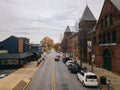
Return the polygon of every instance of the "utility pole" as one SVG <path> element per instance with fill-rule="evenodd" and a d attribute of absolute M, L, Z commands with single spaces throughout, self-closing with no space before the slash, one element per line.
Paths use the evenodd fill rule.
<path fill-rule="evenodd" d="M 93 45 L 92 41 L 93 43 L 93 36 L 92 35 L 93 31 L 92 28 L 90 32 L 91 36 L 91 50 L 90 55 L 91 67 L 91 71 L 94 72 L 93 69 L 94 62 L 95 58 L 95 55 L 93 53 L 93 48 L 92 43 Z"/>
<path fill-rule="evenodd" d="M 83 55 L 83 30 L 80 29 L 78 34 L 79 36 L 79 40 L 78 38 L 79 42 L 79 47 L 80 59 L 80 65 L 82 69 L 82 67 Z"/>

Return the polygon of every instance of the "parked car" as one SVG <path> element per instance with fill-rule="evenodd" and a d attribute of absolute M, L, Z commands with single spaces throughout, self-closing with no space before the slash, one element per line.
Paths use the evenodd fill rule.
<path fill-rule="evenodd" d="M 69 59 L 66 63 L 67 67 L 68 66 L 72 63 L 74 62 L 70 60 Z"/>
<path fill-rule="evenodd" d="M 6 75 L 7 74 L 2 74 L 1 73 L 0 78 L 4 78 Z"/>
<path fill-rule="evenodd" d="M 68 71 L 69 69 L 71 73 L 77 73 L 81 71 L 81 67 L 77 64 L 73 62 L 74 63 L 70 63 L 68 66 Z"/>
<path fill-rule="evenodd" d="M 63 57 L 63 61 L 65 64 L 68 60 L 72 60 L 68 57 L 64 58 Z"/>
<path fill-rule="evenodd" d="M 82 72 L 77 73 L 78 78 L 81 82 L 83 85 L 84 86 L 98 86 L 98 80 L 96 74 L 92 72 L 84 71 L 80 71 Z"/>
<path fill-rule="evenodd" d="M 56 53 L 56 57 L 57 55 L 60 59 L 60 53 Z"/>
<path fill-rule="evenodd" d="M 55 61 L 59 61 L 60 59 L 60 57 L 56 56 L 55 59 Z"/>

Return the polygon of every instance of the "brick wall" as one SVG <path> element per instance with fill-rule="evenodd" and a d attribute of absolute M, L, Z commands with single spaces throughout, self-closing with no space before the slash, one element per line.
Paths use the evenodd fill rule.
<path fill-rule="evenodd" d="M 112 59 L 111 64 L 112 62 L 112 71 L 115 72 L 120 73 L 120 69 L 119 71 L 120 67 L 120 30 L 119 32 L 120 28 L 120 11 L 115 8 L 117 7 L 114 7 L 112 3 L 108 0 L 106 0 L 103 7 L 102 11 L 100 15 L 99 20 L 96 27 L 96 42 L 97 42 L 95 46 L 94 44 L 94 51 L 96 55 L 95 62 L 96 65 L 100 67 L 103 67 L 104 62 L 103 57 L 104 55 L 103 54 L 105 49 L 108 49 L 110 52 L 112 57 L 111 61 Z M 111 45 L 112 41 L 111 43 L 111 39 L 109 45 L 107 45 L 105 47 L 105 44 L 101 45 L 103 46 L 100 46 L 99 41 L 99 34 L 110 32 L 111 33 L 110 38 L 112 38 L 112 32 L 115 31 L 116 31 L 116 36 L 117 40 L 116 38 L 116 43 L 115 45 Z M 113 17 L 113 24 L 108 26 L 109 27 L 103 28 L 105 29 L 101 29 L 101 21 L 105 19 L 106 16 L 111 16 L 109 15 L 113 15 L 114 19 Z"/>

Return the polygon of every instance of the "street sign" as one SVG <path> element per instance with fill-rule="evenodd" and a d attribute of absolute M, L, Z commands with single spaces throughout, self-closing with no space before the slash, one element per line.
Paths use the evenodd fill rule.
<path fill-rule="evenodd" d="M 92 59 L 95 59 L 95 54 L 92 54 Z"/>

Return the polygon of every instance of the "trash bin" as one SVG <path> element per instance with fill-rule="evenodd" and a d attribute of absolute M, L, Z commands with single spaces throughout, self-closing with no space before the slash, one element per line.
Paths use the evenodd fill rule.
<path fill-rule="evenodd" d="M 106 85 L 106 77 L 104 76 L 100 76 L 100 83 L 104 85 Z"/>

